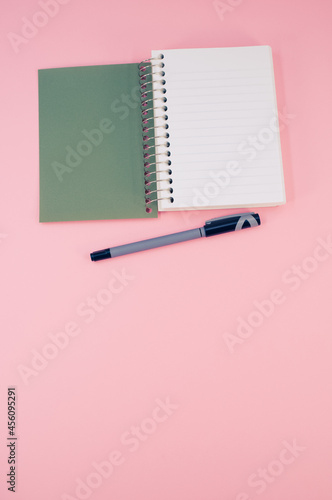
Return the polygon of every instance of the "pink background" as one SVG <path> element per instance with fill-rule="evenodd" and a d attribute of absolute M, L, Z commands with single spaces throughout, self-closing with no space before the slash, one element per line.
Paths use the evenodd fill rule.
<path fill-rule="evenodd" d="M 331 24 L 331 1 L 225 0 L 229 8 L 222 17 L 211 0 L 122 2 L 63 0 L 58 13 L 15 53 L 7 33 L 20 34 L 25 17 L 31 20 L 41 8 L 36 0 L 21 0 L 1 6 L 1 132 L 2 154 L 0 210 L 1 309 L 2 325 L 0 413 L 0 499 L 14 498 L 7 490 L 7 386 L 17 386 L 17 500 L 90 498 L 94 500 L 250 500 L 260 498 L 267 500 L 330 500 L 332 495 L 331 318 L 332 251 L 322 250 L 321 241 L 331 240 Z M 279 111 L 292 115 L 281 136 L 288 204 L 281 207 L 258 209 L 263 222 L 260 228 L 129 256 L 96 264 L 89 261 L 89 253 L 100 248 L 196 227 L 222 212 L 164 213 L 156 220 L 38 224 L 38 107 L 37 68 L 64 66 L 137 62 L 150 56 L 151 49 L 237 46 L 267 44 L 273 48 Z M 63 332 L 68 323 L 75 323 L 81 332 L 47 361 L 45 366 L 24 381 L 19 366 L 32 367 L 33 349 L 41 353 L 51 341 L 49 335 Z M 121 455 L 110 477 L 101 478 L 92 464 L 107 461 L 116 449 Z M 110 302 L 89 315 L 81 316 L 90 297 Z M 226 332 L 238 339 L 232 353 L 225 340 Z M 128 442 L 129 434 L 142 424 L 144 433 Z M 167 412 L 156 408 L 168 400 L 173 406 Z M 112 278 L 117 292 L 103 293 Z M 76 491 L 78 478 L 91 487 Z M 132 277 L 121 283 L 114 272 Z M 268 315 L 256 314 L 262 302 Z M 272 307 L 271 295 L 283 302 Z"/>

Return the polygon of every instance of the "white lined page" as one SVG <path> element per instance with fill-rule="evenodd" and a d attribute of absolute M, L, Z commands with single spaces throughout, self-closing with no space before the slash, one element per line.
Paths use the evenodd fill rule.
<path fill-rule="evenodd" d="M 172 210 L 273 205 L 285 203 L 285 197 L 272 58 L 270 46 L 232 48 L 163 50 L 153 51 L 152 58 L 163 54 L 166 88 L 169 141 L 169 146 L 173 184 L 173 204 L 168 199 L 159 201 L 159 210 Z M 165 122 L 159 117 L 165 113 L 159 107 L 155 111 L 155 125 L 157 130 Z M 160 159 L 166 150 L 161 144 L 166 141 L 158 139 L 155 145 Z M 159 187 L 167 190 L 170 185 L 166 182 L 159 182 Z M 155 77 L 154 89 L 157 93 L 160 77 Z M 158 173 L 159 180 L 165 179 L 168 174 Z"/>

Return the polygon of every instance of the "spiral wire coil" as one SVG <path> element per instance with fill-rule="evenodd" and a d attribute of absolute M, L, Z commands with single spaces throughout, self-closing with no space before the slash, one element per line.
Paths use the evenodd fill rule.
<path fill-rule="evenodd" d="M 166 84 L 163 59 L 165 55 L 161 54 L 159 56 L 142 61 L 138 66 L 140 82 L 142 122 L 143 150 L 145 194 L 145 206 L 148 213 L 152 211 L 149 205 L 160 200 L 169 200 L 172 204 L 175 199 L 171 196 L 174 189 L 170 186 L 173 181 L 171 177 L 172 173 L 169 146 L 170 148 L 169 136 L 167 120 L 168 120 L 166 103 L 167 101 L 165 84 Z M 157 168 L 159 173 L 166 174 L 166 178 L 157 179 Z M 152 87 L 155 83 L 159 83 L 160 88 Z M 161 125 L 155 124 L 156 120 L 163 121 Z M 157 112 L 165 112 L 159 116 L 154 115 Z M 170 187 L 164 187 L 166 182 Z M 164 183 L 160 188 L 159 183 Z M 152 167 L 155 171 L 150 171 Z M 159 151 L 161 147 L 163 150 Z"/>

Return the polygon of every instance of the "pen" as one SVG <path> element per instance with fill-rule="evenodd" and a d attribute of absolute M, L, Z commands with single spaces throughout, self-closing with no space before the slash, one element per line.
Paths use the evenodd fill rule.
<path fill-rule="evenodd" d="M 251 212 L 231 215 L 208 220 L 203 227 L 145 240 L 133 243 L 118 246 L 94 252 L 90 254 L 91 260 L 96 261 L 107 259 L 168 245 L 204 237 L 208 237 L 216 235 L 260 225 L 260 216 L 256 213 Z"/>

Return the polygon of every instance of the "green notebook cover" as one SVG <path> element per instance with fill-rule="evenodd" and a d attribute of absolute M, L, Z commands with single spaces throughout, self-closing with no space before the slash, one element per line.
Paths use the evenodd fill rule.
<path fill-rule="evenodd" d="M 40 141 L 40 222 L 141 218 L 149 218 L 158 216 L 156 201 L 150 204 L 151 212 L 146 212 L 145 197 L 144 169 L 140 83 L 137 64 L 109 65 L 39 70 L 39 119 Z M 149 150 L 149 154 L 154 154 L 154 150 Z"/>

